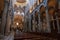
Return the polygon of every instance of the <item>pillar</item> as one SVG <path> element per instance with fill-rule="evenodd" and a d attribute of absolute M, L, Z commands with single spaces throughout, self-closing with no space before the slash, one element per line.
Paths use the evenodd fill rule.
<path fill-rule="evenodd" d="M 1 30 L 1 34 L 4 34 L 4 32 L 6 24 L 6 19 L 8 7 L 8 3 L 9 2 L 5 1 L 5 5 L 4 10 L 2 16 L 2 21 Z"/>
<path fill-rule="evenodd" d="M 36 31 L 35 26 L 36 28 L 35 24 L 36 26 L 35 19 L 35 14 L 33 14 L 33 25 L 32 29 L 33 27 L 33 32 L 35 32 Z M 34 11 L 34 13 L 35 13 L 35 12 Z"/>
<path fill-rule="evenodd" d="M 5 34 L 8 34 L 10 32 L 11 20 L 10 12 L 8 12 L 7 18 L 6 29 Z"/>
<path fill-rule="evenodd" d="M 39 21 L 38 27 L 40 33 L 42 29 L 42 27 L 41 16 L 41 14 L 38 9 L 38 23 Z"/>
<path fill-rule="evenodd" d="M 46 7 L 46 14 L 47 26 L 47 32 L 51 32 L 50 26 L 50 22 L 49 19 L 50 21 L 48 11 L 48 7 Z"/>
<path fill-rule="evenodd" d="M 23 31 L 26 32 L 27 32 L 27 28 L 28 30 L 27 26 L 28 22 L 27 24 L 28 20 L 28 15 L 27 12 L 24 16 L 24 24 Z"/>
<path fill-rule="evenodd" d="M 7 16 L 6 28 L 5 34 L 8 34 L 10 31 L 13 21 L 13 9 L 12 4 L 12 0 L 10 0 L 9 3 Z"/>
<path fill-rule="evenodd" d="M 31 14 L 29 14 L 29 24 L 28 29 L 29 27 L 29 32 L 32 32 L 31 25 Z"/>

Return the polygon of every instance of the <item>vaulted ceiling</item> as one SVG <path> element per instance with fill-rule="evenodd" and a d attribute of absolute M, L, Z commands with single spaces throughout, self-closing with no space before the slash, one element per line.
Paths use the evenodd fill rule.
<path fill-rule="evenodd" d="M 56 8 L 57 4 L 56 6 L 57 2 L 56 0 L 49 0 L 48 3 L 48 9 L 49 7 L 48 12 L 49 14 L 53 15 L 55 11 L 55 8 L 58 9 Z M 45 9 L 45 7 L 43 5 L 40 9 L 40 13 L 44 13 Z M 44 16 L 46 16 L 45 13 Z"/>
<path fill-rule="evenodd" d="M 2 16 L 2 12 L 4 8 L 4 0 L 1 0 L 0 3 L 0 18 Z M 27 1 L 25 0 L 17 0 L 17 2 L 23 3 Z"/>
<path fill-rule="evenodd" d="M 3 11 L 4 5 L 4 0 L 1 0 L 0 3 L 0 18 L 2 14 L 1 12 Z M 51 6 L 55 7 L 56 3 L 56 1 L 54 0 L 50 0 L 48 4 L 49 7 L 53 7 Z M 27 1 L 25 0 L 17 0 L 17 2 L 23 3 Z M 45 10 L 45 8 L 43 6 L 41 9 L 41 12 Z M 51 11 L 53 10 L 49 11 L 49 12 L 53 12 Z"/>

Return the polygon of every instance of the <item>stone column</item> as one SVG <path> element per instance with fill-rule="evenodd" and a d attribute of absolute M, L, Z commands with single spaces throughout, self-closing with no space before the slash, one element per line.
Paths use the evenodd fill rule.
<path fill-rule="evenodd" d="M 13 19 L 13 16 L 12 11 L 13 13 L 12 9 L 13 11 L 12 6 L 12 0 L 9 1 L 8 10 L 7 17 L 6 28 L 5 34 L 8 34 L 10 31 L 11 23 Z"/>
<path fill-rule="evenodd" d="M 38 9 L 38 23 L 39 21 L 38 27 L 40 33 L 42 29 L 42 27 L 41 16 L 41 14 Z"/>
<path fill-rule="evenodd" d="M 28 29 L 29 27 L 29 32 L 33 32 L 31 30 L 31 15 L 29 13 L 29 24 Z"/>
<path fill-rule="evenodd" d="M 4 34 L 5 31 L 6 21 L 7 11 L 8 7 L 8 3 L 9 2 L 5 1 L 5 4 L 2 16 L 2 23 L 0 29 L 1 27 L 1 36 L 0 36 L 2 40 L 4 37 L 5 32 Z"/>
<path fill-rule="evenodd" d="M 10 31 L 11 21 L 10 12 L 8 12 L 7 19 L 6 27 L 6 31 L 5 34 L 8 34 Z"/>
<path fill-rule="evenodd" d="M 60 33 L 60 31 L 59 20 L 57 13 L 56 14 L 56 19 L 57 23 L 58 33 Z"/>
<path fill-rule="evenodd" d="M 46 7 L 46 14 L 47 26 L 47 32 L 51 32 L 50 26 L 50 22 L 49 19 L 50 21 L 48 11 L 48 7 Z"/>
<path fill-rule="evenodd" d="M 33 31 L 34 33 L 36 31 L 35 26 L 36 28 L 35 24 L 36 26 L 35 21 L 35 14 L 33 14 Z"/>
<path fill-rule="evenodd" d="M 51 32 L 50 24 L 50 20 L 48 12 L 48 7 L 47 3 L 48 5 L 48 0 L 44 0 L 43 2 L 45 7 L 46 7 L 46 11 L 45 9 L 46 14 L 46 18 L 47 24 L 47 31 L 45 32 Z"/>
<path fill-rule="evenodd" d="M 6 19 L 8 7 L 8 3 L 6 1 L 4 9 L 2 16 L 2 21 L 1 30 L 1 34 L 4 34 L 4 30 L 6 25 Z"/>
<path fill-rule="evenodd" d="M 59 20 L 57 20 L 58 31 L 59 34 L 60 32 Z M 59 10 L 58 15 L 60 12 L 60 0 L 58 0 L 58 8 Z M 57 15 L 56 18 L 57 19 Z"/>
<path fill-rule="evenodd" d="M 23 31 L 26 32 L 27 32 L 27 28 L 28 16 L 26 13 L 24 16 L 24 24 Z"/>
<path fill-rule="evenodd" d="M 23 31 L 26 32 L 27 32 L 27 28 L 28 30 L 27 26 L 28 18 L 29 11 L 29 7 L 28 3 L 25 7 L 25 9 L 24 14 L 25 12 L 24 17 L 24 24 Z"/>

